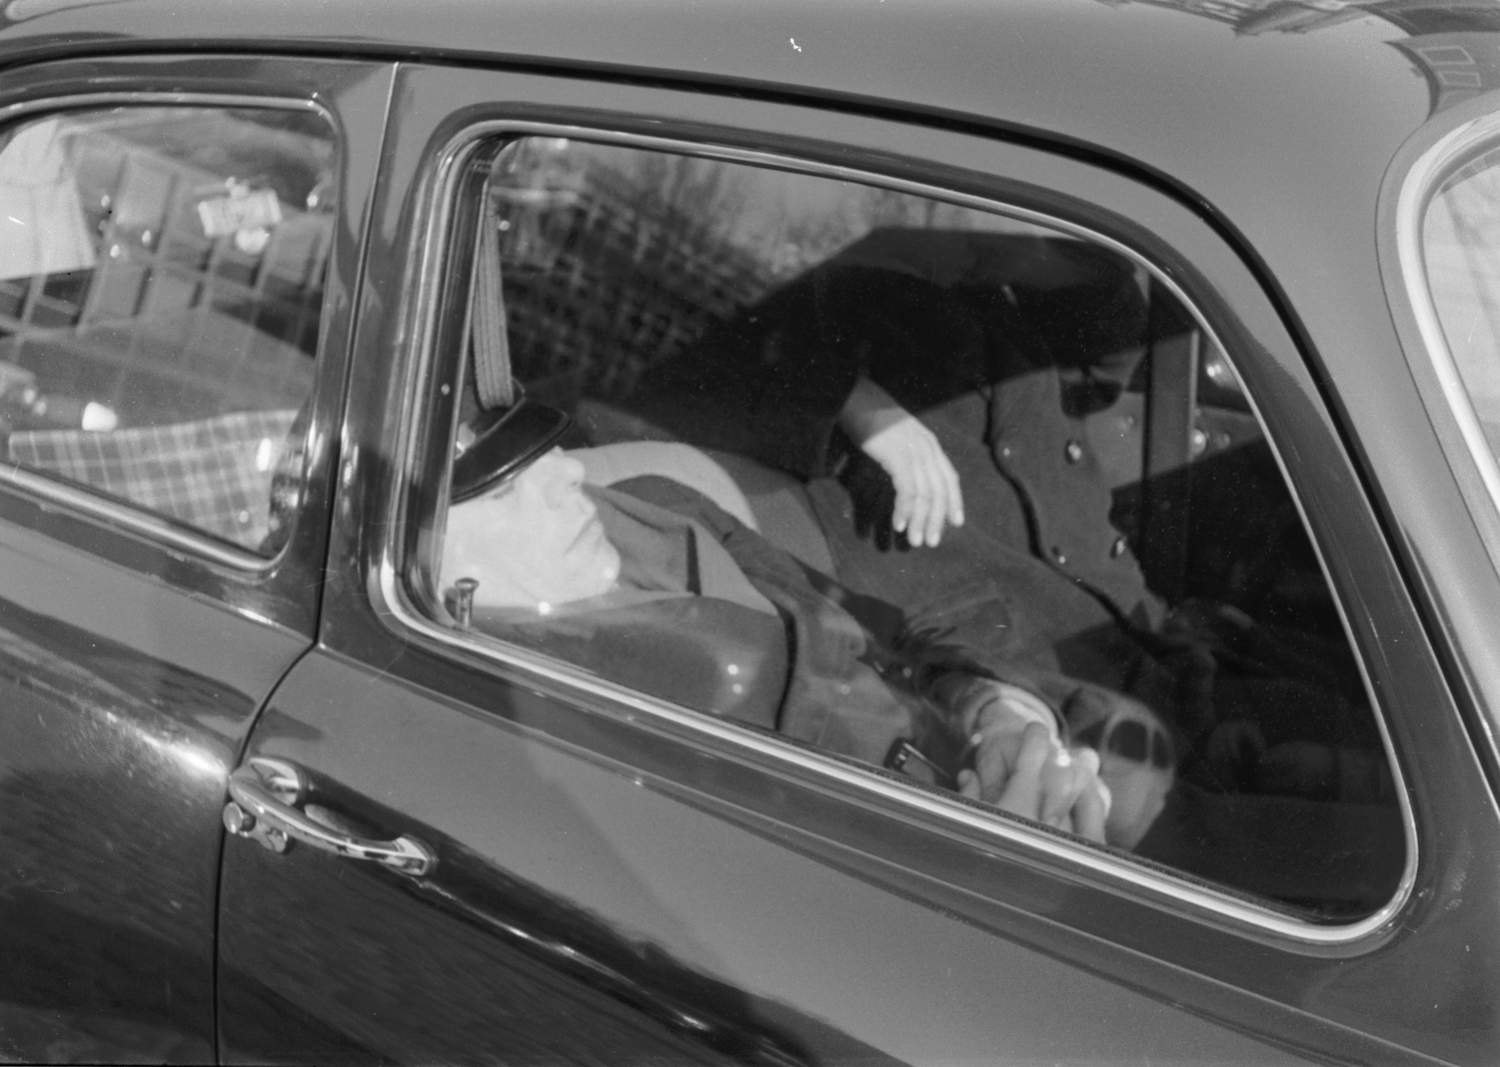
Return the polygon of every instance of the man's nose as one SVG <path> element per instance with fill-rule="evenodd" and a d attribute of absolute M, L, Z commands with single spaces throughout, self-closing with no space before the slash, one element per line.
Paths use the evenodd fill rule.
<path fill-rule="evenodd" d="M 566 456 L 559 450 L 552 453 L 546 458 L 547 474 L 545 496 L 548 506 L 555 508 L 560 507 L 579 490 L 584 480 L 585 468 L 579 460 Z"/>
<path fill-rule="evenodd" d="M 575 489 L 581 486 L 585 479 L 585 468 L 583 463 L 575 458 L 559 452 L 558 456 L 563 478 L 569 488 Z"/>

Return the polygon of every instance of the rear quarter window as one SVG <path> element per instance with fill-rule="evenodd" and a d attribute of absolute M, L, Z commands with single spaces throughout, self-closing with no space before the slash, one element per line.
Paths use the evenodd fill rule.
<path fill-rule="evenodd" d="M 28 117 L 0 132 L 0 430 L 9 464 L 88 491 L 97 500 L 127 505 L 259 556 L 273 556 L 284 540 L 302 476 L 299 415 L 311 393 L 332 227 L 338 152 L 331 126 L 315 111 L 260 108 L 122 106 Z"/>

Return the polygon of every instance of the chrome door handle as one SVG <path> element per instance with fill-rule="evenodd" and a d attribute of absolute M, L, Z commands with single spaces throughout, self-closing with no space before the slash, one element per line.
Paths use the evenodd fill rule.
<path fill-rule="evenodd" d="M 284 852 L 290 839 L 300 841 L 314 848 L 344 857 L 373 861 L 401 873 L 417 877 L 431 873 L 437 863 L 435 853 L 420 841 L 403 835 L 390 842 L 362 838 L 318 820 L 294 807 L 305 791 L 305 779 L 299 769 L 285 761 L 258 757 L 231 773 L 229 780 L 230 801 L 223 810 L 224 824 L 230 832 L 259 841 L 264 846 L 276 852 Z"/>

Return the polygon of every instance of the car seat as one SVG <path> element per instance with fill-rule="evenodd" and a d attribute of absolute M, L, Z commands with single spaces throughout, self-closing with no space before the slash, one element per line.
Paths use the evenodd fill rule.
<path fill-rule="evenodd" d="M 806 565 L 825 574 L 836 573 L 829 542 L 816 516 L 805 485 L 794 476 L 739 454 L 687 445 L 648 421 L 601 401 L 585 398 L 577 407 L 576 418 L 592 447 L 577 452 L 594 484 L 608 485 L 641 475 L 657 474 L 693 488 Z"/>
<path fill-rule="evenodd" d="M 192 421 L 101 432 L 78 430 L 41 430 L 12 432 L 6 443 L 9 462 L 87 486 L 251 550 L 258 550 L 270 532 L 272 483 L 298 413 L 294 409 L 235 412 Z"/>

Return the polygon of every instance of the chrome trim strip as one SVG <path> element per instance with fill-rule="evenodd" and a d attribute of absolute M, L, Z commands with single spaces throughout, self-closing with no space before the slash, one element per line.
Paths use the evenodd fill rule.
<path fill-rule="evenodd" d="M 178 527 L 150 512 L 97 495 L 78 484 L 65 482 L 13 465 L 0 465 L 0 479 L 28 493 L 164 542 L 176 549 L 202 556 L 215 563 L 250 575 L 270 570 L 280 559 L 286 548 L 269 558 Z M 300 98 L 195 92 L 129 91 L 97 92 L 32 99 L 0 107 L 0 124 L 7 123 L 33 112 L 116 105 L 163 106 L 259 107 L 287 110 L 307 110 L 322 114 L 334 131 L 338 128 L 333 116 L 315 101 Z"/>
<path fill-rule="evenodd" d="M 173 548 L 202 555 L 217 563 L 245 572 L 257 572 L 273 565 L 279 556 L 268 558 L 192 532 L 156 515 L 98 495 L 86 488 L 68 483 L 19 467 L 8 465 L 0 467 L 0 480 L 31 495 L 42 497 L 41 507 L 52 503 L 59 503 L 88 515 L 165 542 Z"/>
<path fill-rule="evenodd" d="M 60 109 L 75 110 L 81 107 L 120 105 L 254 107 L 316 111 L 328 118 L 332 127 L 337 128 L 328 112 L 315 101 L 301 98 L 246 94 L 141 90 L 92 92 L 25 100 L 0 108 L 0 124 L 30 112 Z"/>
<path fill-rule="evenodd" d="M 402 626 L 440 644 L 482 654 L 486 659 L 656 718 L 708 738 L 779 761 L 965 827 L 997 842 L 1017 846 L 1124 884 L 1163 904 L 1184 905 L 1210 919 L 1228 919 L 1306 946 L 1338 946 L 1357 941 L 1388 925 L 1410 896 L 1418 868 L 1416 828 L 1400 765 L 1342 601 L 1334 597 L 1340 620 L 1356 660 L 1382 740 L 1400 805 L 1407 847 L 1406 864 L 1392 899 L 1369 917 L 1344 925 L 1320 925 L 1300 920 L 1154 870 L 896 783 L 692 710 L 648 697 L 528 650 L 458 633 L 421 616 L 409 599 L 397 565 L 402 524 L 387 521 L 374 578 L 385 608 Z M 412 346 L 406 390 L 409 398 L 427 379 L 433 358 L 433 316 L 459 157 L 475 150 L 480 139 L 501 134 L 559 137 L 665 151 L 878 186 L 1010 217 L 1103 244 L 1144 268 L 1191 312 L 1205 336 L 1223 354 L 1239 381 L 1229 353 L 1178 284 L 1129 247 L 1078 224 L 978 197 L 837 165 L 805 161 L 749 149 L 533 121 L 490 120 L 467 128 L 442 148 L 416 217 L 429 220 L 416 242 L 422 272 L 415 296 L 417 328 L 401 342 Z M 417 460 L 412 403 L 404 407 L 390 505 L 398 513 L 406 506 L 406 484 Z M 1327 564 L 1285 462 L 1251 393 L 1246 395 L 1316 552 L 1325 582 L 1333 589 Z"/>
<path fill-rule="evenodd" d="M 1422 240 L 1423 221 L 1438 178 L 1449 162 L 1480 142 L 1500 135 L 1500 114 L 1493 114 L 1462 124 L 1427 149 L 1409 169 L 1400 187 L 1395 216 L 1397 257 L 1405 289 L 1420 335 L 1442 392 L 1484 486 L 1496 518 L 1500 518 L 1500 465 L 1484 434 L 1457 363 L 1449 347 L 1426 278 L 1426 263 Z M 1487 524 L 1477 524 L 1492 556 L 1500 561 L 1500 544 L 1494 543 Z"/>

